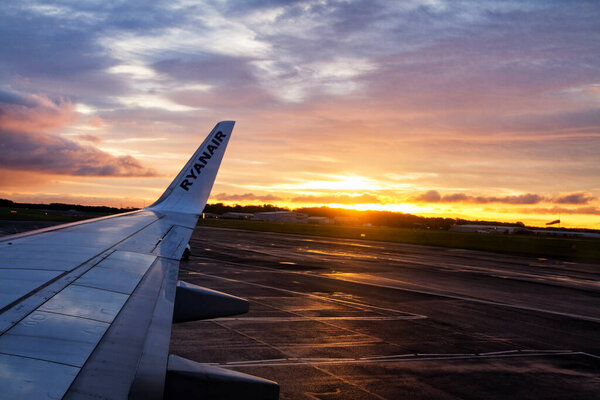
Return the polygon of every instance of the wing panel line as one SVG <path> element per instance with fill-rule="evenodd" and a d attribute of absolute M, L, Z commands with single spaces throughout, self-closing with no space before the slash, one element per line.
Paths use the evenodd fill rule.
<path fill-rule="evenodd" d="M 57 293 L 115 252 L 109 252 L 109 251 L 153 224 L 161 220 L 164 216 L 157 216 L 157 219 L 145 225 L 141 228 L 128 236 L 120 240 L 91 258 L 70 270 L 63 273 L 39 286 L 35 289 L 4 307 L 0 311 L 0 335 L 9 330 L 37 308 L 41 306 Z M 5 315 L 6 312 L 10 312 L 20 303 L 33 297 L 34 295 L 39 294 L 45 289 L 62 279 L 64 279 L 64 285 L 47 298 L 41 295 L 40 301 L 33 302 L 32 306 L 26 308 L 20 307 L 17 312 L 21 317 L 13 321 L 9 315 Z M 6 321 L 7 318 L 11 321 Z M 85 264 L 91 264 L 88 266 Z"/>

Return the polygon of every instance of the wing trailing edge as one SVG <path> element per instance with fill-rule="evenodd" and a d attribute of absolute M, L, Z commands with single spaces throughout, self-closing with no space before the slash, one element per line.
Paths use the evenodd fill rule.
<path fill-rule="evenodd" d="M 222 121 L 217 124 L 159 199 L 149 207 L 150 210 L 161 211 L 169 211 L 197 215 L 201 214 L 208 199 L 235 123 L 234 121 Z"/>

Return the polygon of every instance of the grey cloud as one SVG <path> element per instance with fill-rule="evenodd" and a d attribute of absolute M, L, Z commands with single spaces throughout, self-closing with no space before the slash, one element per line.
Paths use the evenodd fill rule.
<path fill-rule="evenodd" d="M 34 171 L 42 173 L 88 176 L 155 176 L 156 172 L 143 166 L 132 156 L 113 156 L 92 146 L 84 146 L 60 136 L 38 132 L 42 130 L 59 128 L 76 120 L 72 104 L 62 99 L 52 100 L 42 96 L 24 95 L 4 91 L 0 96 L 0 145 L 0 163 L 3 169 Z M 92 135 L 81 135 L 81 139 L 96 142 L 100 139 Z"/>
<path fill-rule="evenodd" d="M 13 71 L 27 77 L 36 76 L 41 78 L 48 77 L 68 77 L 92 70 L 104 68 L 108 63 L 101 50 L 94 40 L 97 34 L 94 28 L 76 21 L 69 23 L 60 23 L 57 17 L 40 15 L 25 8 L 19 9 L 14 5 L 0 12 L 0 37 L 3 38 L 2 57 L 0 64 L 0 71 Z"/>
<path fill-rule="evenodd" d="M 552 97 L 551 91 L 596 82 L 598 78 L 597 70 L 592 67 L 600 62 L 600 55 L 589 47 L 599 40 L 597 26 L 600 10 L 589 3 L 576 7 L 538 2 L 534 6 L 513 4 L 512 11 L 495 10 L 497 3 L 481 2 L 469 6 L 461 5 L 447 7 L 442 21 L 451 21 L 451 29 L 435 32 L 442 22 L 433 21 L 427 26 L 427 36 L 409 21 L 398 19 L 408 24 L 398 30 L 397 41 L 412 45 L 403 52 L 398 48 L 379 58 L 383 65 L 381 70 L 371 76 L 369 86 L 374 93 L 387 97 L 396 92 L 404 96 L 393 96 L 396 104 L 404 109 L 417 109 L 437 112 L 460 109 L 487 109 L 496 112 L 510 108 L 523 112 L 536 105 L 540 98 Z M 471 24 L 461 17 L 461 11 L 468 12 L 470 8 L 476 10 L 477 18 L 473 18 Z"/>
<path fill-rule="evenodd" d="M 253 60 L 243 57 L 237 57 L 209 54 L 201 54 L 193 57 L 163 60 L 152 65 L 155 70 L 168 75 L 177 81 L 188 83 L 200 83 L 208 85 L 212 88 L 206 91 L 192 90 L 187 90 L 186 84 L 181 84 L 166 97 L 180 104 L 195 107 L 230 108 L 264 108 L 274 104 L 276 100 L 264 90 L 258 83 L 249 64 Z"/>
<path fill-rule="evenodd" d="M 437 202 L 441 201 L 442 197 L 438 191 L 434 190 L 430 190 L 420 195 L 415 198 L 416 201 L 431 202 Z"/>
<path fill-rule="evenodd" d="M 34 171 L 39 173 L 72 175 L 79 176 L 141 176 L 146 177 L 158 175 L 155 171 L 144 167 L 134 158 L 130 156 L 114 156 L 91 146 L 85 146 L 61 137 L 43 133 L 21 132 L 0 130 L 0 163 L 3 169 Z"/>
<path fill-rule="evenodd" d="M 5 105 L 16 105 L 28 107 L 34 107 L 40 103 L 34 100 L 30 97 L 12 92 L 0 90 L 0 113 L 2 108 L 7 106 Z"/>
<path fill-rule="evenodd" d="M 446 194 L 442 196 L 438 191 L 432 190 L 412 198 L 414 201 L 432 203 L 453 203 L 457 202 L 483 204 L 490 203 L 519 204 L 538 204 L 546 199 L 542 196 L 530 193 L 514 196 L 474 196 L 461 193 Z"/>
<path fill-rule="evenodd" d="M 88 134 L 81 134 L 77 136 L 79 140 L 88 141 L 94 143 L 99 143 L 103 140 L 99 137 L 94 135 Z"/>
<path fill-rule="evenodd" d="M 515 211 L 526 214 L 540 214 L 557 215 L 561 214 L 566 215 L 573 215 L 577 214 L 582 215 L 600 215 L 600 207 L 593 206 L 577 207 L 573 208 L 561 207 L 556 206 L 545 208 L 541 207 L 531 208 L 524 208 Z M 509 211 L 514 212 L 513 209 Z"/>
<path fill-rule="evenodd" d="M 543 201 L 545 198 L 537 194 L 528 193 L 521 195 L 514 196 L 494 197 L 477 197 L 477 202 L 485 203 L 492 202 L 496 202 L 510 204 L 536 204 Z"/>
<path fill-rule="evenodd" d="M 210 54 L 199 54 L 192 57 L 184 58 L 162 60 L 153 64 L 153 68 L 161 72 L 166 73 L 182 81 L 197 82 L 229 83 L 233 82 L 240 83 L 256 80 L 245 63 L 250 60 L 245 58 Z"/>
<path fill-rule="evenodd" d="M 587 204 L 591 201 L 597 199 L 592 195 L 588 193 L 584 192 L 574 192 L 576 193 L 571 193 L 560 195 L 552 201 L 559 204 L 576 204 L 580 205 Z"/>

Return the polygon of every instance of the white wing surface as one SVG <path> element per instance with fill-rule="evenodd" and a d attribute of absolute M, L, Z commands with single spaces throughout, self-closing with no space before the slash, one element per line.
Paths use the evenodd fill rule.
<path fill-rule="evenodd" d="M 186 398 L 195 387 L 210 393 L 211 383 L 228 379 L 229 371 L 207 378 L 202 365 L 173 356 L 169 359 L 168 351 L 172 321 L 187 321 L 245 312 L 248 306 L 245 300 L 178 281 L 179 262 L 207 200 L 234 125 L 233 121 L 224 121 L 216 126 L 158 201 L 148 208 L 130 213 L 84 221 L 2 238 L 0 244 L 0 397 L 10 399 L 141 399 Z M 232 380 L 232 389 L 243 378 L 252 383 L 256 393 L 264 398 L 277 398 L 278 388 L 273 382 L 245 376 Z"/>

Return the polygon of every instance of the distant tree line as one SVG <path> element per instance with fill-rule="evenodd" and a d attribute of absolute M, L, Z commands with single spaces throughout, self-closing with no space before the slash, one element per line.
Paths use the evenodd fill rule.
<path fill-rule="evenodd" d="M 0 207 L 6 207 L 18 209 L 37 209 L 48 210 L 65 211 L 74 210 L 83 212 L 98 213 L 102 213 L 106 214 L 127 212 L 135 210 L 137 208 L 120 208 L 104 206 L 90 206 L 74 204 L 58 203 L 43 204 L 39 203 L 18 203 L 5 199 L 0 199 Z"/>
<path fill-rule="evenodd" d="M 283 208 L 275 206 L 269 204 L 263 205 L 250 205 L 244 206 L 240 205 L 228 206 L 221 203 L 214 204 L 207 204 L 204 209 L 203 213 L 212 213 L 216 214 L 221 215 L 227 212 L 255 213 L 260 212 L 285 211 L 291 211 L 287 208 Z"/>
<path fill-rule="evenodd" d="M 423 217 L 399 212 L 381 211 L 364 211 L 324 207 L 305 207 L 292 210 L 312 216 L 318 216 L 331 218 L 344 217 L 345 223 L 353 224 L 409 228 L 424 229 L 442 229 L 446 230 L 455 225 L 475 224 L 480 225 L 509 226 L 526 227 L 522 222 L 505 222 L 472 220 L 437 217 Z M 73 204 L 59 203 L 42 204 L 38 203 L 18 203 L 5 199 L 0 199 L 0 207 L 37 209 L 63 211 L 73 210 L 92 213 L 113 214 L 137 210 L 136 208 L 120 208 L 104 206 L 89 206 Z M 238 205 L 229 206 L 222 203 L 206 204 L 203 212 L 221 215 L 227 212 L 255 213 L 259 212 L 292 211 L 288 208 L 278 207 L 270 204 L 258 205 Z M 545 229 L 567 231 L 572 230 L 598 232 L 591 229 L 573 229 L 552 227 Z"/>
<path fill-rule="evenodd" d="M 381 211 L 362 211 L 347 209 L 323 207 L 305 207 L 292 210 L 294 211 L 307 214 L 310 216 L 316 216 L 332 218 L 339 217 L 343 217 L 348 224 L 370 224 L 376 226 L 396 227 L 426 229 L 448 229 L 454 225 L 474 224 L 483 225 L 506 226 L 525 226 L 522 222 L 508 223 L 489 221 L 471 221 L 463 219 L 436 217 L 423 217 L 399 212 Z M 291 209 L 274 206 L 269 204 L 263 205 L 251 205 L 245 206 L 239 205 L 229 206 L 222 203 L 207 204 L 204 210 L 205 213 L 212 213 L 221 215 L 227 212 L 232 212 L 251 213 L 273 211 L 289 211 Z"/>
<path fill-rule="evenodd" d="M 350 218 L 355 220 L 361 224 L 371 224 L 377 226 L 412 228 L 437 229 L 448 229 L 454 225 L 474 224 L 483 225 L 506 226 L 524 226 L 522 222 L 510 223 L 506 223 L 491 221 L 472 221 L 461 219 L 438 217 L 424 217 L 406 213 L 386 211 L 363 211 L 344 209 L 340 209 L 325 207 L 312 207 L 310 208 L 301 208 L 294 210 L 296 211 L 316 216 L 320 216 L 332 218 L 338 216 Z"/>

